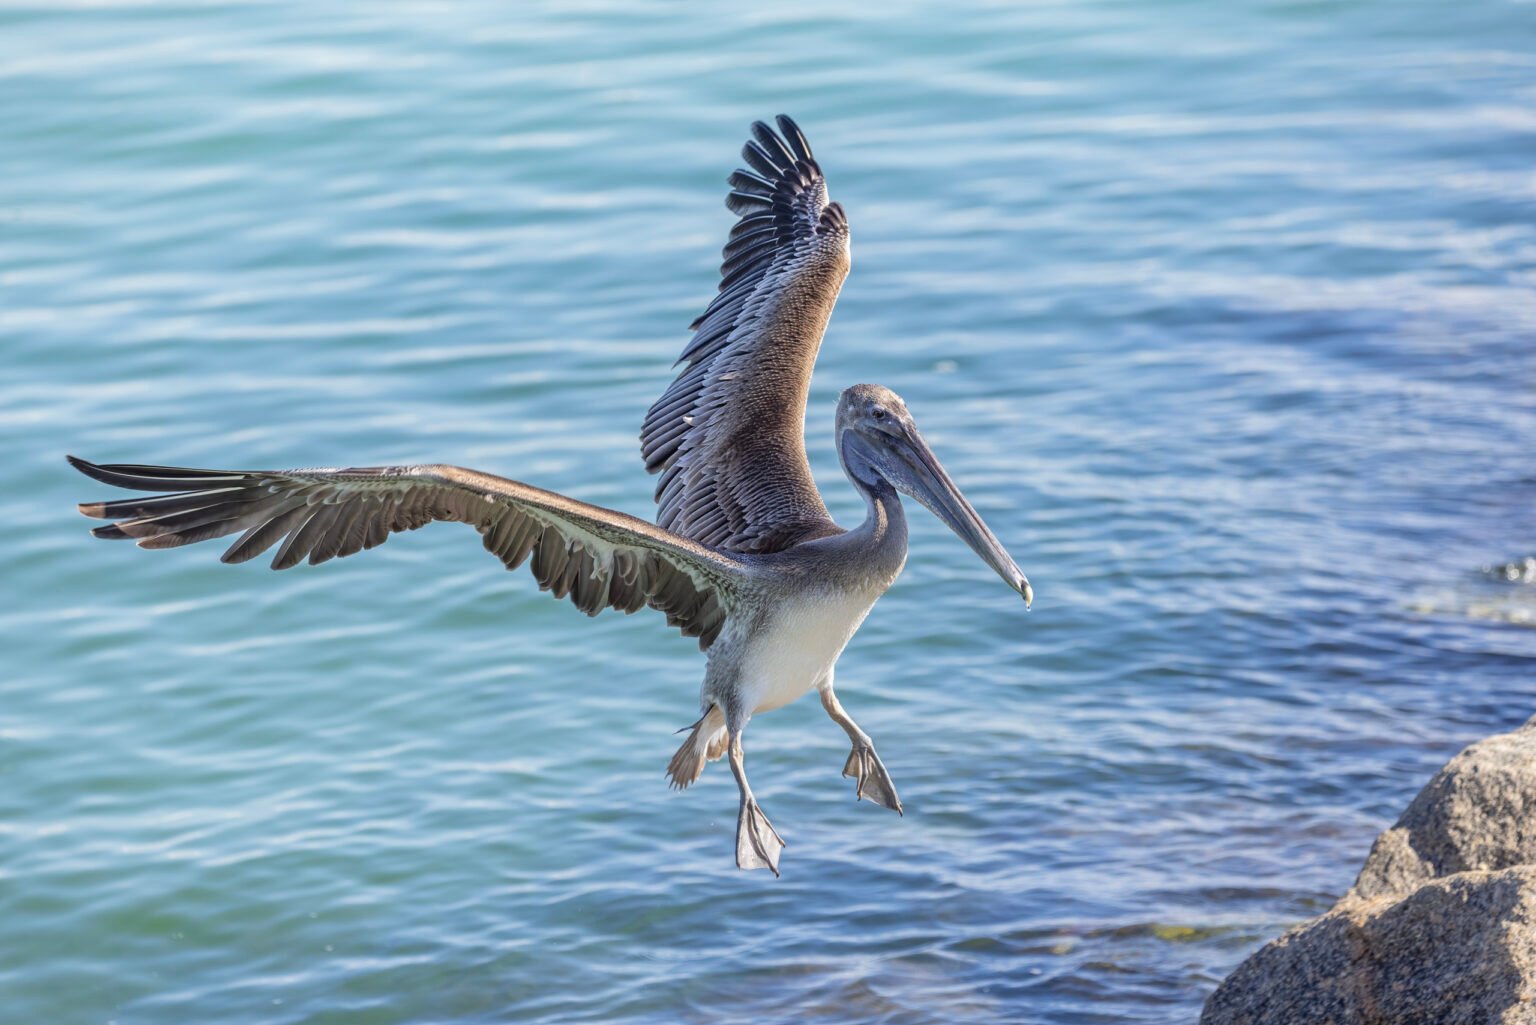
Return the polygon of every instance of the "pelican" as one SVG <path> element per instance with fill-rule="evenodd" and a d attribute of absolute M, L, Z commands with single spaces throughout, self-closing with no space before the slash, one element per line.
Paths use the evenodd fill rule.
<path fill-rule="evenodd" d="M 886 387 L 858 383 L 840 394 L 834 440 L 844 473 L 865 502 L 864 522 L 850 530 L 834 523 L 812 479 L 804 448 L 804 418 L 814 360 L 850 262 L 848 222 L 797 124 L 781 114 L 776 131 L 757 121 L 741 154 L 749 167 L 732 173 L 726 206 L 739 217 L 725 245 L 718 292 L 694 324 L 675 380 L 649 410 L 639 436 L 647 471 L 658 475 L 656 524 L 506 478 L 446 464 L 228 472 L 134 464 L 99 465 L 68 456 L 74 468 L 101 483 L 152 494 L 79 505 L 85 516 L 115 521 L 92 530 L 97 538 L 134 540 L 145 549 L 171 548 L 239 533 L 221 561 L 241 564 L 278 544 L 272 569 L 319 563 L 375 547 L 393 534 L 441 521 L 469 524 L 509 570 L 528 562 L 539 587 L 585 611 L 657 609 L 707 654 L 698 718 L 666 769 L 672 786 L 685 789 L 699 778 L 707 763 L 726 755 L 739 790 L 736 854 L 738 868 L 778 870 L 783 842 L 755 799 L 747 778 L 741 736 L 752 715 L 782 707 L 815 688 L 826 711 L 852 741 L 842 774 L 855 780 L 855 795 L 901 814 L 902 804 L 871 739 L 844 709 L 834 690 L 834 664 L 877 599 L 893 584 L 906 560 L 908 535 L 901 494 L 925 505 L 1030 604 L 1031 585 L 926 444 L 903 400 Z"/>

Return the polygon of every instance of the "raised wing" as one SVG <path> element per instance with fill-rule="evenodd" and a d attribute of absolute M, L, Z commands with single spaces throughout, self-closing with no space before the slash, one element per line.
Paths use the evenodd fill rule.
<path fill-rule="evenodd" d="M 750 168 L 735 171 L 726 205 L 740 216 L 724 250 L 720 291 L 693 327 L 696 333 L 678 361 L 687 367 L 648 412 L 640 437 L 648 471 L 661 474 L 656 493 L 661 526 L 715 549 L 733 552 L 775 552 L 807 539 L 839 532 L 814 485 L 803 447 L 805 409 L 811 374 L 824 331 L 850 263 L 848 222 L 840 205 L 828 201 L 825 180 L 802 133 L 790 118 L 780 115 L 778 134 L 759 121 L 742 153 Z"/>
<path fill-rule="evenodd" d="M 512 570 L 528 559 L 540 588 L 569 599 L 590 616 L 608 607 L 630 613 L 648 605 L 665 613 L 669 623 L 709 648 L 733 610 L 742 566 L 734 560 L 638 519 L 503 478 L 448 465 L 276 471 L 223 471 L 137 465 L 97 465 L 69 456 L 74 468 L 101 482 L 133 490 L 170 493 L 79 505 L 84 515 L 118 521 L 92 530 L 95 537 L 136 540 L 143 549 L 171 548 L 241 532 L 221 561 L 243 563 L 281 541 L 271 568 L 286 569 L 306 559 L 313 564 L 378 546 L 391 534 L 438 521 L 469 523 L 483 536 L 484 546 Z"/>

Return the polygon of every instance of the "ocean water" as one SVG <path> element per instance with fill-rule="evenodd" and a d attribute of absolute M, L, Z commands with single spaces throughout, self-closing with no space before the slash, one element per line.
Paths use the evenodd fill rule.
<path fill-rule="evenodd" d="M 724 1023 L 1185 1022 L 1240 958 L 1347 889 L 1372 840 L 1451 753 L 1536 712 L 1536 352 L 1536 5 L 1515 3 L 791 3 L 733 8 L 605 4 L 82 3 L 0 8 L 0 518 L 0 580 L 0 1019 L 41 1023 Z M 840 662 L 839 693 L 879 747 L 908 807 L 903 819 L 853 799 L 843 736 L 812 699 L 755 719 L 747 735 L 752 782 L 787 846 L 782 879 L 733 869 L 734 784 L 718 764 L 688 793 L 668 792 L 662 771 L 695 707 L 702 657 L 650 613 L 589 620 L 492 562 L 463 527 L 436 526 L 355 558 L 284 573 L 219 565 L 214 545 L 154 553 L 92 540 L 72 503 L 108 496 L 61 458 L 256 467 L 444 461 L 484 468 L 646 516 L 652 509 L 635 433 L 709 295 L 729 218 L 720 201 L 748 122 L 785 110 L 801 121 L 854 227 L 854 261 L 812 385 L 807 447 L 834 514 L 850 524 L 862 513 L 830 447 L 835 395 L 857 380 L 892 386 L 1037 587 L 1031 613 L 939 523 L 914 510 L 911 561 Z"/>

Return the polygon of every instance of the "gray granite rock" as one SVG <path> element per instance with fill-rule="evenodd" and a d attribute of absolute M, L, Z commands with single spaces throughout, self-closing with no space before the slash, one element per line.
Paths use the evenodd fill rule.
<path fill-rule="evenodd" d="M 1202 1025 L 1536 1025 L 1536 816 L 1536 722 L 1535 718 L 1519 729 L 1472 745 L 1447 764 L 1418 795 L 1394 827 L 1379 836 L 1353 888 L 1327 913 L 1293 929 L 1242 963 L 1206 1002 Z"/>
<path fill-rule="evenodd" d="M 1392 828 L 1379 835 L 1350 895 L 1372 897 L 1405 893 L 1425 881 L 1465 871 L 1492 870 L 1536 863 L 1536 721 L 1535 717 L 1513 732 L 1490 737 L 1466 748 L 1433 777 Z"/>

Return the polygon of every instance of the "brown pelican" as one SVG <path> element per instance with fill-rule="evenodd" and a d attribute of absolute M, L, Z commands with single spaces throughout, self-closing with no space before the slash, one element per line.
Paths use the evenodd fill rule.
<path fill-rule="evenodd" d="M 836 416 L 836 446 L 844 471 L 867 505 L 865 520 L 851 531 L 834 524 L 812 480 L 804 450 L 803 427 L 810 377 L 822 336 L 850 263 L 848 222 L 841 206 L 829 201 L 823 174 L 796 123 L 780 115 L 777 133 L 759 121 L 742 153 L 750 167 L 731 174 L 727 207 L 740 216 L 726 244 L 718 294 L 692 326 L 695 334 L 678 361 L 685 368 L 647 414 L 640 436 L 646 468 L 657 474 L 658 525 L 508 479 L 448 465 L 225 471 L 128 464 L 97 465 L 70 456 L 75 468 L 102 483 L 157 495 L 81 504 L 82 514 L 115 521 L 92 531 L 98 538 L 135 539 L 141 548 L 169 548 L 239 533 L 222 561 L 244 563 L 280 542 L 272 568 L 317 563 L 379 545 L 392 534 L 441 520 L 470 524 L 509 570 L 529 561 L 539 586 L 585 611 L 658 609 L 708 654 L 698 720 L 667 768 L 672 785 L 684 789 L 700 777 L 706 763 L 727 754 L 740 792 L 736 850 L 738 867 L 777 870 L 782 841 L 757 804 L 746 776 L 740 736 L 752 714 L 782 707 L 815 687 L 827 712 L 853 742 L 842 774 L 856 780 L 856 795 L 899 813 L 903 806 L 872 742 L 842 707 L 833 689 L 835 661 L 870 609 L 903 568 L 908 534 L 899 493 L 914 498 L 936 514 L 1029 603 L 1031 585 L 926 445 L 902 399 L 884 387 L 860 383 L 842 392 Z"/>

